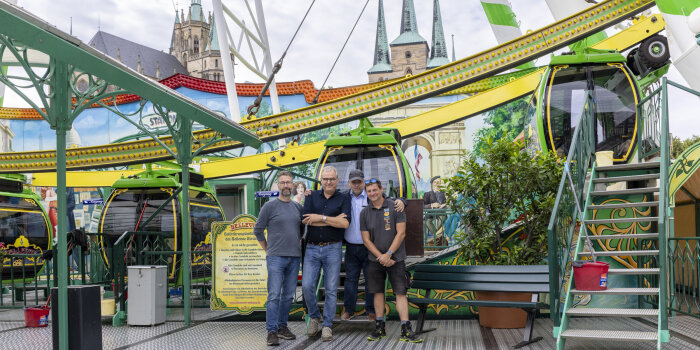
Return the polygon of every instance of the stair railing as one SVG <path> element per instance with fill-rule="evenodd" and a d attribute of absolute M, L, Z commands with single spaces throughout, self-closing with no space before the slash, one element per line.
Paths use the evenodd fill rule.
<path fill-rule="evenodd" d="M 586 234 L 586 242 L 593 255 L 593 250 L 585 228 L 579 229 L 584 218 L 585 202 L 584 190 L 587 173 L 594 159 L 595 147 L 595 102 L 592 92 L 588 91 L 586 95 L 582 114 L 574 133 L 565 164 L 548 229 L 548 249 L 550 276 L 550 316 L 554 321 L 555 338 L 558 334 L 564 308 L 559 298 L 567 296 L 567 282 L 575 248 L 574 240 L 579 230 Z"/>
<path fill-rule="evenodd" d="M 668 95 L 668 89 L 669 85 L 699 97 L 700 93 L 671 81 L 663 76 L 660 86 L 639 102 L 637 109 L 642 125 L 637 131 L 638 143 L 638 159 L 641 161 L 658 153 L 660 165 L 658 230 L 659 236 L 658 240 L 659 250 L 659 298 L 658 302 L 659 312 L 658 320 L 659 344 L 669 341 L 668 322 L 668 310 L 669 298 L 668 245 L 669 233 L 673 229 L 670 227 L 671 209 L 669 205 L 669 191 L 670 147 Z"/>

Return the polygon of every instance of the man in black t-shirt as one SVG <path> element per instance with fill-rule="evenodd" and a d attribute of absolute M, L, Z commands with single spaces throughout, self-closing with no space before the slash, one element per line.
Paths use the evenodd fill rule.
<path fill-rule="evenodd" d="M 386 336 L 385 328 L 384 313 L 385 302 L 384 297 L 384 284 L 388 274 L 393 291 L 396 297 L 396 307 L 401 320 L 401 329 L 400 340 L 415 343 L 423 342 L 412 330 L 409 319 L 407 296 L 408 283 L 405 265 L 406 254 L 404 242 L 406 227 L 406 213 L 395 211 L 393 203 L 385 200 L 382 194 L 382 186 L 380 181 L 374 178 L 366 181 L 365 188 L 370 204 L 361 211 L 360 218 L 360 228 L 364 244 L 369 252 L 367 292 L 374 293 L 374 303 L 376 314 L 375 329 L 367 339 L 371 341 L 378 340 Z"/>

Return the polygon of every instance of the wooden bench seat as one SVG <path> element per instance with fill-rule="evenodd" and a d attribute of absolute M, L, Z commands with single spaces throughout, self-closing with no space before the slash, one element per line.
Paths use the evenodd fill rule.
<path fill-rule="evenodd" d="M 440 265 L 420 264 L 415 266 L 413 275 L 411 288 L 425 290 L 425 298 L 408 298 L 409 302 L 418 305 L 420 310 L 417 325 L 417 332 L 426 332 L 431 330 L 423 330 L 426 312 L 429 304 L 437 305 L 441 304 L 452 305 L 519 308 L 525 310 L 528 315 L 523 341 L 514 346 L 518 348 L 542 339 L 539 337 L 532 339 L 533 325 L 537 310 L 550 307 L 548 305 L 539 301 L 539 293 L 549 293 L 549 267 L 545 265 L 522 266 L 502 265 Z M 430 294 L 432 290 L 469 291 L 512 292 L 532 293 L 531 301 L 527 302 L 519 301 L 497 301 L 432 298 Z"/>

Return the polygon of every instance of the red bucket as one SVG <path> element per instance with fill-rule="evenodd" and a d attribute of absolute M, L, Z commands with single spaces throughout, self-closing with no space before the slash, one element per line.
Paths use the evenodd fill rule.
<path fill-rule="evenodd" d="M 46 306 L 40 306 L 36 307 L 28 307 L 24 309 L 25 323 L 26 327 L 46 327 L 48 324 L 49 313 L 51 309 Z"/>
<path fill-rule="evenodd" d="M 607 289 L 607 275 L 609 268 L 609 264 L 605 262 L 575 261 L 572 263 L 574 271 L 574 279 L 577 290 L 593 291 L 598 290 L 603 290 Z"/>

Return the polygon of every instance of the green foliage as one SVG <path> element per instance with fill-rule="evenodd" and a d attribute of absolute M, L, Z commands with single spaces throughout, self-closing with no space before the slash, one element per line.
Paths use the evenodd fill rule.
<path fill-rule="evenodd" d="M 683 140 L 678 137 L 673 136 L 672 141 L 672 147 L 671 158 L 676 158 L 679 156 L 688 148 L 699 141 L 700 141 L 700 136 L 696 135 L 691 136 L 693 137 Z"/>
<path fill-rule="evenodd" d="M 477 157 L 481 156 L 481 151 L 486 145 L 486 140 L 490 139 L 499 139 L 503 137 L 509 140 L 514 140 L 523 129 L 526 122 L 525 118 L 529 108 L 529 102 L 532 96 L 527 96 L 489 111 L 485 119 L 485 126 L 480 129 L 474 136 L 476 140 L 473 150 Z"/>
<path fill-rule="evenodd" d="M 547 255 L 547 226 L 550 218 L 562 172 L 562 166 L 553 152 L 540 152 L 533 154 L 524 149 L 523 141 L 511 142 L 505 136 L 497 140 L 489 137 L 480 142 L 483 146 L 480 159 L 474 152 L 467 154 L 457 174 L 446 181 L 444 192 L 458 195 L 448 196 L 448 206 L 462 218 L 467 228 L 457 235 L 464 258 L 480 264 L 505 265 L 525 265 L 540 264 Z M 508 241 L 504 242 L 503 231 L 517 218 L 521 220 L 522 230 Z"/>

